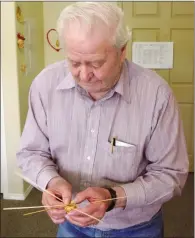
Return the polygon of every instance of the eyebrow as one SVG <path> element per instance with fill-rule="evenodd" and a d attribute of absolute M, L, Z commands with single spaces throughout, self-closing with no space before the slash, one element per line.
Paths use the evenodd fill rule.
<path fill-rule="evenodd" d="M 89 63 L 100 63 L 105 62 L 105 59 L 94 59 L 96 60 L 87 61 L 83 61 L 88 64 Z M 68 60 L 72 61 L 73 62 L 78 63 L 81 61 L 74 59 L 70 59 L 68 56 Z"/>
<path fill-rule="evenodd" d="M 107 54 L 101 55 L 102 56 L 95 54 L 97 55 L 93 55 L 91 60 L 89 57 L 89 60 L 83 61 L 86 62 L 94 62 L 105 61 L 107 57 Z M 72 55 L 67 55 L 67 59 L 69 59 L 71 61 L 80 62 L 79 57 L 78 58 L 73 55 L 71 56 Z M 94 60 L 93 58 L 94 56 Z"/>

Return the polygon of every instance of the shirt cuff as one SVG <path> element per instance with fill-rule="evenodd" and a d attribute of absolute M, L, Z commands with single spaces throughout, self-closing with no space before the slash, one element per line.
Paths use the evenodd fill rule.
<path fill-rule="evenodd" d="M 37 177 L 37 181 L 36 181 L 40 188 L 41 187 L 42 189 L 46 189 L 47 185 L 51 179 L 53 179 L 55 177 L 60 177 L 60 176 L 56 170 L 48 169 L 46 170 L 41 171 L 39 175 Z"/>
<path fill-rule="evenodd" d="M 124 190 L 126 194 L 127 198 L 126 202 L 126 206 L 125 206 L 124 210 L 129 209 L 131 209 L 145 205 L 146 201 L 144 189 L 142 185 L 140 180 L 137 180 L 132 183 L 131 183 L 120 185 Z"/>

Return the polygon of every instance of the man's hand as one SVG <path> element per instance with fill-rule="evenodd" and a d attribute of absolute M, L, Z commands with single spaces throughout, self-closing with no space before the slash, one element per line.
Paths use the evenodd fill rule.
<path fill-rule="evenodd" d="M 63 205 L 58 207 L 57 207 L 54 209 L 48 209 L 47 212 L 50 217 L 55 224 L 59 224 L 64 222 L 66 213 L 64 209 L 64 206 L 70 203 L 72 195 L 72 186 L 66 181 L 61 177 L 60 176 L 52 179 L 50 181 L 47 186 L 47 190 L 51 193 L 60 198 L 63 202 L 57 199 L 45 192 L 43 192 L 42 199 L 42 204 L 45 206 L 50 206 Z"/>
<path fill-rule="evenodd" d="M 91 203 L 83 208 L 79 208 L 79 210 L 97 218 L 101 220 L 105 214 L 106 211 L 110 204 L 110 201 L 93 203 L 93 201 L 98 200 L 110 199 L 111 197 L 109 192 L 107 189 L 96 187 L 91 187 L 77 194 L 74 200 L 74 202 L 78 204 L 87 199 Z M 98 221 L 81 213 L 77 211 L 72 211 L 66 216 L 67 220 L 72 223 L 79 226 L 83 227 L 96 224 L 98 223 Z"/>

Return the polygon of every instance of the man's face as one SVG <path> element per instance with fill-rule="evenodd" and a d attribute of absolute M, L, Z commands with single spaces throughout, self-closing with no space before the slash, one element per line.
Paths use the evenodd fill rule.
<path fill-rule="evenodd" d="M 106 92 L 113 87 L 118 80 L 120 76 L 121 65 L 125 58 L 124 54 L 124 50 L 120 50 L 112 46 L 111 42 L 109 41 L 109 37 L 105 37 L 106 33 L 102 30 L 101 34 L 94 31 L 89 34 L 82 34 L 82 32 L 74 28 L 74 30 L 69 30 L 68 37 L 65 38 L 66 50 L 68 60 L 71 73 L 78 84 L 83 88 L 90 94 L 96 94 Z"/>

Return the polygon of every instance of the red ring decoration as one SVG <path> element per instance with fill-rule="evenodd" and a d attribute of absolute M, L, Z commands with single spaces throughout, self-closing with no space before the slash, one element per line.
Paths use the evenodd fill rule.
<path fill-rule="evenodd" d="M 49 39 L 49 33 L 53 31 L 57 32 L 56 29 L 50 29 L 47 33 L 47 40 L 49 44 L 55 51 L 59 52 L 62 48 L 57 48 L 51 44 L 50 40 Z"/>

